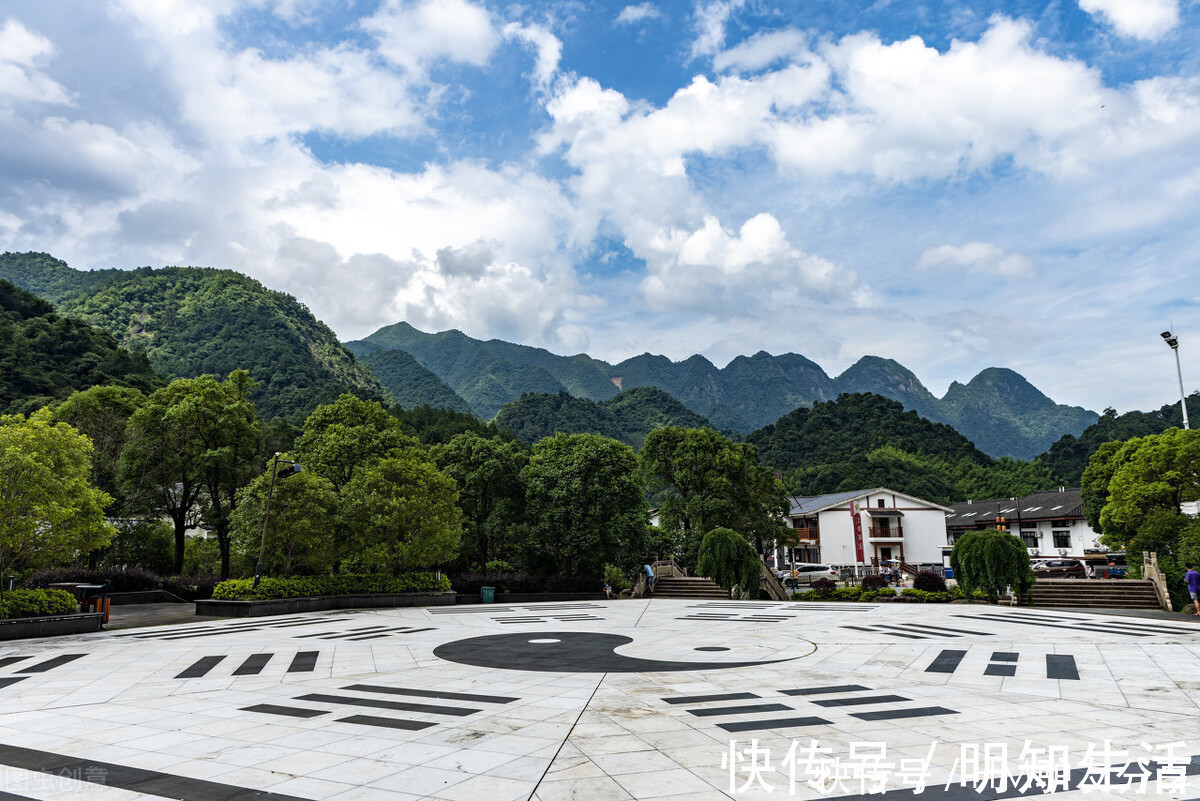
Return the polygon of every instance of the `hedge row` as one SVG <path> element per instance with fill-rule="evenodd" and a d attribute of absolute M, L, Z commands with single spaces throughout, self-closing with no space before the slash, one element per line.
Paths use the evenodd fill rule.
<path fill-rule="evenodd" d="M 30 575 L 22 584 L 27 588 L 47 588 L 50 584 L 72 582 L 91 584 L 106 584 L 113 593 L 163 589 L 187 600 L 196 600 L 210 597 L 214 586 L 220 581 L 219 577 L 210 575 L 192 576 L 183 575 L 173 576 L 163 576 L 137 567 L 95 569 L 79 566 L 73 566 L 41 570 Z"/>
<path fill-rule="evenodd" d="M 599 577 L 565 576 L 517 572 L 505 572 L 503 573 L 472 573 L 459 575 L 452 580 L 452 585 L 455 592 L 466 595 L 478 595 L 483 586 L 495 587 L 497 593 L 559 593 L 602 592 L 603 582 Z"/>
<path fill-rule="evenodd" d="M 895 597 L 895 591 L 889 588 L 874 590 L 864 590 L 858 587 L 847 587 L 834 589 L 816 589 L 793 596 L 795 601 L 819 602 L 840 601 L 846 602 L 867 601 Z M 900 591 L 900 596 L 915 601 L 933 603 L 943 603 L 967 598 L 966 594 L 959 588 L 942 592 L 932 592 L 914 588 L 905 588 Z M 986 600 L 988 596 L 977 590 L 972 597 L 978 600 Z"/>
<path fill-rule="evenodd" d="M 253 579 L 238 579 L 222 581 L 214 589 L 212 597 L 216 600 L 261 600 L 287 598 L 355 594 L 385 594 L 415 592 L 450 592 L 451 586 L 449 579 L 427 572 L 415 572 L 396 576 L 376 574 L 368 575 L 358 575 L 350 574 L 283 579 L 279 578 L 262 578 L 257 589 L 253 587 Z"/>
<path fill-rule="evenodd" d="M 77 612 L 77 605 L 75 597 L 66 591 L 54 589 L 17 589 L 3 593 L 0 597 L 0 619 L 52 616 L 57 615 L 73 614 Z"/>

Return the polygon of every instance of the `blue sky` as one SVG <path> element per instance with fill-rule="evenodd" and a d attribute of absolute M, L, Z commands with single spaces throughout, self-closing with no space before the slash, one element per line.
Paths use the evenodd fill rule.
<path fill-rule="evenodd" d="M 0 249 L 47 251 L 80 268 L 183 264 L 234 268 L 298 297 L 346 340 L 403 319 L 428 332 L 447 328 L 616 361 L 646 351 L 681 359 L 699 351 L 721 366 L 737 354 L 801 352 L 835 375 L 866 353 L 898 359 L 937 393 L 991 365 L 1016 369 L 1057 401 L 1099 409 L 1154 408 L 1176 395 L 1173 358 L 1157 334 L 1172 324 L 1179 335 L 1187 391 L 1200 388 L 1200 48 L 1198 0 L 1076 0 L 1049 2 L 571 2 L 487 3 L 476 0 L 118 0 L 95 2 L 0 3 Z"/>

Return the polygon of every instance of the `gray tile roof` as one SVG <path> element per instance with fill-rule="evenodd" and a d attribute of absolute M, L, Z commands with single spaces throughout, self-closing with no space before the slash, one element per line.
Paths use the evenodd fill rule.
<path fill-rule="evenodd" d="M 933 508 L 949 511 L 949 507 L 945 507 L 927 500 L 920 499 L 908 494 L 881 487 L 868 489 L 803 497 L 793 497 L 789 515 L 797 515 L 810 514 L 876 493 L 886 493 L 928 505 Z"/>
<path fill-rule="evenodd" d="M 947 513 L 947 526 L 951 528 L 975 528 L 981 520 L 993 523 L 998 514 L 1006 518 L 1011 532 L 1017 522 L 1032 522 L 1063 519 L 1078 519 L 1084 517 L 1080 488 L 1068 488 L 1062 491 L 1049 491 L 1035 493 L 1015 499 L 1008 498 L 979 500 L 951 505 L 951 512 Z"/>

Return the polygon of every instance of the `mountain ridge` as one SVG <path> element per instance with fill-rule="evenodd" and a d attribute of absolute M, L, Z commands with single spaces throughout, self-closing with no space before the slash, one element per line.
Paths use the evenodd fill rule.
<path fill-rule="evenodd" d="M 746 434 L 778 420 L 795 409 L 834 399 L 843 394 L 871 393 L 895 400 L 932 422 L 951 425 L 990 456 L 1033 459 L 1065 435 L 1077 435 L 1100 417 L 1093 411 L 1056 403 L 1016 372 L 1007 368 L 985 368 L 965 384 L 953 382 L 941 399 L 928 390 L 913 372 L 893 359 L 866 354 L 836 377 L 829 376 L 819 364 L 798 353 L 739 355 L 721 369 L 699 353 L 677 362 L 649 351 L 611 365 L 587 354 L 560 356 L 544 349 L 496 340 L 477 340 L 457 330 L 429 334 L 403 322 L 383 327 L 363 340 L 347 342 L 345 347 L 360 356 L 379 349 L 406 350 L 464 399 L 475 413 L 488 420 L 524 393 L 551 394 L 562 392 L 599 402 L 634 387 L 655 387 L 666 392 L 717 428 Z"/>

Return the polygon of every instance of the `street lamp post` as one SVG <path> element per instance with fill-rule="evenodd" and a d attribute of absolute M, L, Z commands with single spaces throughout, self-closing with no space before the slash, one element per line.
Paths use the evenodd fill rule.
<path fill-rule="evenodd" d="M 265 551 L 265 544 L 268 526 L 270 510 L 274 487 L 277 476 L 282 479 L 301 472 L 301 465 L 297 462 L 280 458 L 281 453 L 275 452 L 271 466 L 271 478 L 264 516 L 264 520 L 260 544 L 260 550 L 257 561 L 253 585 L 255 589 L 259 586 Z M 288 465 L 282 477 L 278 475 L 278 466 L 281 461 Z"/>
<path fill-rule="evenodd" d="M 1181 398 L 1181 406 L 1183 418 L 1184 429 L 1189 430 L 1189 422 L 1186 404 L 1186 397 L 1183 384 L 1178 349 L 1178 338 L 1170 331 L 1165 331 L 1161 335 L 1171 349 L 1174 351 L 1175 355 Z"/>

